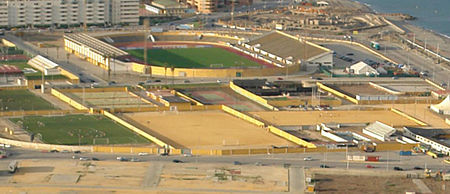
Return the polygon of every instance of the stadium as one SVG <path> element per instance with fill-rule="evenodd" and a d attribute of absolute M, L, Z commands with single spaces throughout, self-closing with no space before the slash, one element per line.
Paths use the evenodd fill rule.
<path fill-rule="evenodd" d="M 153 32 L 146 35 L 142 33 L 127 33 L 103 34 L 99 36 L 84 34 L 68 34 L 64 35 L 66 50 L 91 62 L 105 69 L 113 69 L 117 71 L 130 69 L 138 73 L 156 76 L 192 77 L 239 77 L 262 76 L 293 74 L 308 66 L 332 65 L 332 51 L 315 44 L 304 41 L 296 37 L 280 32 L 275 31 L 265 34 L 249 35 L 245 34 L 241 37 L 225 34 L 201 32 Z M 143 53 L 147 50 L 146 57 Z"/>

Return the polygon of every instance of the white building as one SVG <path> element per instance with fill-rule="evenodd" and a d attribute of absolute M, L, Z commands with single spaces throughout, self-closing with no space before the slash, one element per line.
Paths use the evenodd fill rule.
<path fill-rule="evenodd" d="M 27 64 L 38 70 L 42 72 L 46 75 L 57 75 L 61 74 L 59 69 L 59 65 L 48 59 L 40 55 L 38 55 L 28 61 Z"/>
<path fill-rule="evenodd" d="M 431 146 L 431 148 L 441 152 L 447 155 L 450 155 L 450 138 L 448 138 L 450 135 L 448 129 L 425 129 L 417 128 L 405 127 L 404 130 L 404 135 L 420 142 Z"/>
<path fill-rule="evenodd" d="M 378 71 L 367 64 L 361 61 L 353 65 L 348 68 L 348 72 L 352 74 L 359 75 L 368 75 L 366 76 L 373 75 L 379 75 Z"/>
<path fill-rule="evenodd" d="M 138 12 L 139 10 L 139 0 L 5 0 L 0 2 L 0 26 L 6 27 L 35 26 L 53 26 L 76 25 L 80 25 L 85 23 L 90 24 L 95 24 L 99 25 L 104 24 L 121 24 L 125 23 L 130 24 L 137 24 L 139 20 Z"/>
<path fill-rule="evenodd" d="M 363 129 L 363 133 L 379 140 L 384 142 L 385 141 L 393 134 L 396 132 L 395 128 L 389 126 L 383 123 L 377 121 L 369 125 L 365 128 Z"/>

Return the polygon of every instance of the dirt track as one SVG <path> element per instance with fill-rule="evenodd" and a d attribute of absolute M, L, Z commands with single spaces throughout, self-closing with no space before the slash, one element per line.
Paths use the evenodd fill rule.
<path fill-rule="evenodd" d="M 379 110 L 377 111 L 290 111 L 268 112 L 250 112 L 254 115 L 274 124 L 279 125 L 314 125 L 320 123 L 371 123 L 375 121 L 379 121 L 391 126 L 414 126 L 418 124 L 393 112 L 386 110 Z"/>
<path fill-rule="evenodd" d="M 148 132 L 154 131 L 168 138 L 185 147 L 192 148 L 202 148 L 206 149 L 213 148 L 220 148 L 224 149 L 229 148 L 246 147 L 269 147 L 272 145 L 284 146 L 288 145 L 292 146 L 294 144 L 277 136 L 271 134 L 264 129 L 255 126 L 251 124 L 227 114 L 219 111 L 202 111 L 200 112 L 179 112 L 179 114 L 172 112 L 155 112 L 133 113 L 127 113 L 126 116 L 143 125 L 152 129 Z"/>

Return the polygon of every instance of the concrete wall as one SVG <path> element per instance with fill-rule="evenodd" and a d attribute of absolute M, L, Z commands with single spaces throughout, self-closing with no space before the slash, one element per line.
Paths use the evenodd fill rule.
<path fill-rule="evenodd" d="M 259 104 L 271 110 L 273 110 L 277 111 L 279 110 L 275 107 L 269 104 L 267 100 L 244 89 L 236 85 L 232 82 L 230 82 L 229 85 L 230 88 L 237 93 Z"/>
<path fill-rule="evenodd" d="M 61 92 L 53 88 L 51 90 L 51 94 L 63 101 L 67 103 L 72 106 L 78 110 L 87 110 L 89 109 L 85 106 L 70 98 Z"/>

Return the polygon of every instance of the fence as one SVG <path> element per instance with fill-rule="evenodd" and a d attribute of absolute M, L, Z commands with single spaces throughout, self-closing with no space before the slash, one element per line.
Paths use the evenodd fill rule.
<path fill-rule="evenodd" d="M 35 111 L 12 111 L 0 112 L 0 117 L 6 116 L 9 117 L 27 116 L 38 115 L 36 116 L 49 115 L 56 115 L 75 114 L 84 114 L 89 112 L 86 110 L 37 110 Z"/>
<path fill-rule="evenodd" d="M 89 109 L 85 106 L 81 104 L 70 98 L 64 94 L 53 88 L 51 90 L 51 94 L 63 101 L 67 103 L 72 106 L 78 110 L 87 110 Z"/>
<path fill-rule="evenodd" d="M 340 92 L 329 87 L 319 82 L 317 82 L 317 86 L 321 89 L 326 91 L 332 93 L 332 94 L 347 100 L 355 104 L 358 104 L 358 100 Z"/>
<path fill-rule="evenodd" d="M 277 111 L 279 110 L 275 107 L 269 104 L 267 100 L 246 90 L 236 85 L 232 82 L 230 82 L 229 86 L 232 90 L 241 95 L 248 98 L 249 99 L 271 110 L 275 110 Z"/>
<path fill-rule="evenodd" d="M 408 115 L 405 113 L 404 113 L 401 111 L 394 108 L 389 109 L 393 112 L 398 114 L 416 123 L 421 126 L 427 126 L 427 124 L 413 117 Z"/>

